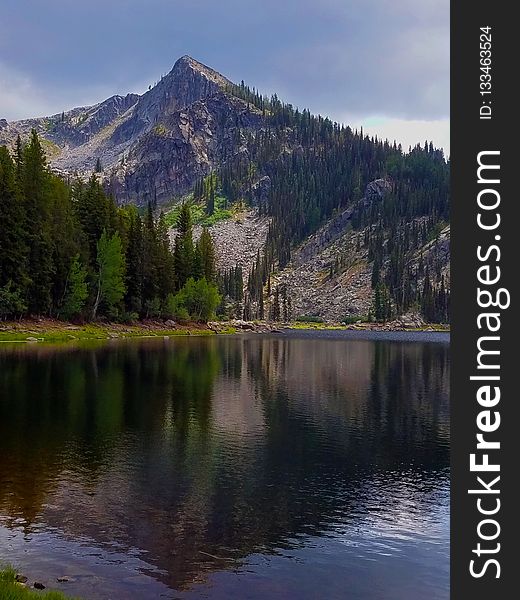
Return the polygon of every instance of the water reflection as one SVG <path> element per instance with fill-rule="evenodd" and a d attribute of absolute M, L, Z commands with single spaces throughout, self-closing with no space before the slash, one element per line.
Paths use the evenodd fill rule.
<path fill-rule="evenodd" d="M 194 583 L 202 583 L 209 597 L 227 597 L 233 570 L 253 557 L 303 551 L 307 565 L 317 558 L 308 540 L 331 540 L 322 557 L 340 544 L 320 573 L 341 582 L 350 568 L 351 579 L 362 577 L 361 560 L 378 560 L 432 544 L 442 547 L 438 556 L 430 554 L 425 569 L 431 598 L 447 597 L 447 507 L 449 448 L 448 404 L 449 360 L 447 344 L 257 337 L 229 337 L 130 342 L 74 348 L 0 348 L 0 523 L 11 536 L 11 549 L 23 563 L 18 535 L 25 534 L 25 547 L 38 542 L 51 557 L 58 538 L 68 540 L 79 556 L 87 545 L 140 560 L 134 581 L 121 582 L 119 598 L 143 585 L 148 598 L 156 593 L 136 576 L 143 571 L 171 590 L 194 590 Z M 99 598 L 122 577 L 116 562 L 108 572 L 88 566 L 99 579 Z M 266 569 L 282 591 L 293 590 L 288 568 Z M 395 581 L 397 598 L 406 598 L 407 556 L 399 563 L 403 582 Z M 360 591 L 354 598 L 387 598 Z M 93 589 L 78 587 L 75 594 Z"/>

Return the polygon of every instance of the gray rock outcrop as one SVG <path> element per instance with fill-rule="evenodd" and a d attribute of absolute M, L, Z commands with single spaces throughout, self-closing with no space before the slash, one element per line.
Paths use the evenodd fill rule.
<path fill-rule="evenodd" d="M 98 162 L 102 165 L 104 179 L 119 202 L 144 204 L 151 200 L 162 203 L 186 192 L 200 176 L 205 175 L 227 158 L 244 151 L 243 131 L 259 129 L 262 121 L 262 112 L 228 92 L 231 82 L 219 73 L 188 56 L 184 56 L 177 61 L 171 71 L 143 95 L 114 96 L 92 107 L 82 107 L 48 117 L 8 123 L 4 120 L 0 124 L 0 143 L 13 147 L 18 134 L 25 140 L 33 127 L 44 140 L 51 167 L 58 172 L 89 176 Z M 257 193 L 265 193 L 265 180 Z"/>

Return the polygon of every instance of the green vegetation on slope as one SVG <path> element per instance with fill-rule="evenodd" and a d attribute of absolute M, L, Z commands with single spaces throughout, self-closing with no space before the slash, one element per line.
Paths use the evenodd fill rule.
<path fill-rule="evenodd" d="M 193 242 L 191 211 L 186 204 L 179 206 L 173 223 L 178 230 L 173 250 L 164 215 L 155 218 L 151 205 L 142 217 L 134 206 L 118 207 L 94 174 L 87 183 L 77 181 L 70 185 L 49 171 L 43 146 L 37 134 L 33 129 L 29 143 L 24 146 L 19 138 L 13 157 L 5 146 L 0 147 L 0 296 L 0 320 L 13 319 L 32 315 L 82 321 L 94 320 L 98 317 L 124 322 L 133 322 L 139 319 L 174 318 L 186 295 L 184 288 L 190 279 L 198 283 L 194 289 L 201 294 L 198 304 L 205 307 L 192 314 L 185 306 L 182 312 L 183 319 L 208 320 L 213 316 L 220 301 L 216 283 L 215 250 L 210 234 L 205 230 L 198 243 Z"/>
<path fill-rule="evenodd" d="M 189 195 L 186 201 L 189 205 L 193 224 L 205 227 L 210 227 L 221 221 L 230 219 L 244 207 L 240 204 L 234 204 L 228 207 L 228 201 L 224 196 L 218 195 L 215 198 L 215 208 L 212 214 L 207 213 L 205 204 L 202 202 L 194 202 L 193 195 Z M 172 209 L 165 213 L 165 220 L 168 226 L 175 226 L 181 209 L 181 204 L 177 204 Z"/>
<path fill-rule="evenodd" d="M 258 108 L 262 115 L 257 128 L 238 121 L 232 131 L 234 148 L 213 172 L 195 182 L 188 200 L 191 224 L 208 226 L 231 217 L 243 202 L 257 206 L 260 214 L 271 219 L 266 243 L 249 272 L 245 296 L 236 303 L 236 315 L 262 319 L 276 312 L 276 298 L 292 291 L 269 287 L 270 275 L 287 267 L 295 247 L 335 215 L 351 209 L 350 225 L 358 240 L 357 250 L 365 253 L 372 268 L 372 319 L 385 322 L 409 311 L 420 312 L 429 321 L 449 321 L 449 281 L 446 277 L 446 251 L 423 252 L 426 242 L 439 239 L 442 228 L 449 220 L 449 164 L 441 151 L 428 142 L 405 152 L 401 147 L 351 129 L 282 102 L 275 96 L 269 99 L 242 85 L 227 90 Z M 66 316 L 72 306 L 82 319 L 97 314 L 110 318 L 166 317 L 171 295 L 179 292 L 189 278 L 201 279 L 200 262 L 196 246 L 183 235 L 172 258 L 168 243 L 168 225 L 178 225 L 183 205 L 171 209 L 166 216 L 155 220 L 151 211 L 142 216 L 134 207 L 117 207 L 93 177 L 89 183 L 69 185 L 47 171 L 42 144 L 34 131 L 30 143 L 24 147 L 19 143 L 12 159 L 5 148 L 0 148 L 0 221 L 9 224 L 0 230 L 0 319 L 29 314 Z M 109 264 L 124 264 L 124 276 L 109 279 L 114 290 L 125 290 L 121 298 L 102 287 L 101 265 L 112 247 Z M 344 267 L 340 262 L 330 265 L 331 277 L 340 275 Z M 118 260 L 115 237 L 120 236 L 122 261 Z M 367 187 L 375 182 L 381 187 L 366 194 Z M 159 123 L 155 134 L 165 135 L 165 128 Z M 99 249 L 98 244 L 104 231 L 107 238 Z"/>
<path fill-rule="evenodd" d="M 244 304 L 244 315 L 261 319 L 268 314 L 265 291 L 271 273 L 284 268 L 289 262 L 294 248 L 336 214 L 351 208 L 353 230 L 360 233 L 359 250 L 367 251 L 373 270 L 373 317 L 380 321 L 387 321 L 410 310 L 419 310 L 428 321 L 448 322 L 449 318 L 449 281 L 445 281 L 443 269 L 447 259 L 433 252 L 417 261 L 413 260 L 428 241 L 439 236 L 442 226 L 449 221 L 450 189 L 450 167 L 441 150 L 427 142 L 405 152 L 400 145 L 364 135 L 363 131 L 356 131 L 282 102 L 275 96 L 268 98 L 243 84 L 230 87 L 229 91 L 257 107 L 264 116 L 264 127 L 257 131 L 243 131 L 249 152 L 237 154 L 220 168 L 217 175 L 218 185 L 231 200 L 240 193 L 249 201 L 254 199 L 255 183 L 268 178 L 270 183 L 266 192 L 255 197 L 261 213 L 271 217 L 272 221 L 264 251 L 257 258 L 250 273 Z M 367 186 L 376 181 L 376 188 L 364 197 Z"/>

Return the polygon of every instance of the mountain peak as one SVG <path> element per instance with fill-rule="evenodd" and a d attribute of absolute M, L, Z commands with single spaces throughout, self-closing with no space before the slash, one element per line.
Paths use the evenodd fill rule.
<path fill-rule="evenodd" d="M 155 122 L 158 116 L 168 114 L 175 110 L 182 109 L 197 101 L 212 95 L 232 85 L 229 80 L 216 71 L 189 56 L 185 55 L 178 59 L 169 73 L 160 80 L 157 84 L 141 97 L 136 107 L 135 115 L 143 124 Z"/>
<path fill-rule="evenodd" d="M 176 62 L 174 66 L 187 64 L 188 65 L 199 65 L 203 67 L 206 66 L 201 63 L 192 57 L 188 55 L 182 55 Z"/>
<path fill-rule="evenodd" d="M 228 87 L 232 82 L 218 72 L 188 55 L 184 55 L 177 60 L 174 65 L 168 76 L 178 76 L 183 77 L 187 72 L 191 72 L 203 77 L 220 87 Z"/>
<path fill-rule="evenodd" d="M 14 144 L 18 133 L 26 138 L 34 126 L 44 138 L 53 144 L 54 154 L 50 157 L 53 167 L 63 172 L 86 172 L 92 168 L 93 160 L 100 158 L 105 169 L 115 169 L 129 153 L 131 149 L 138 147 L 147 133 L 166 130 L 175 133 L 178 140 L 185 140 L 184 133 L 180 132 L 175 113 L 185 111 L 198 102 L 209 102 L 212 97 L 216 98 L 211 110 L 233 112 L 236 107 L 228 106 L 221 93 L 233 85 L 226 77 L 190 56 L 184 55 L 177 60 L 172 69 L 144 94 L 115 95 L 93 106 L 81 107 L 46 118 L 29 120 L 11 124 L 0 119 L 0 143 Z M 199 125 L 195 124 L 193 129 L 198 132 Z M 156 142 L 156 135 L 151 135 Z"/>

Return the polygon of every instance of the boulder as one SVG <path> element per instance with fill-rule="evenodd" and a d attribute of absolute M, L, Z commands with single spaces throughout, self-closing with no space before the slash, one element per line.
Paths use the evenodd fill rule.
<path fill-rule="evenodd" d="M 369 200 L 380 199 L 386 194 L 392 190 L 392 183 L 386 179 L 380 178 L 382 179 L 377 179 L 367 184 L 365 195 L 365 199 Z"/>

